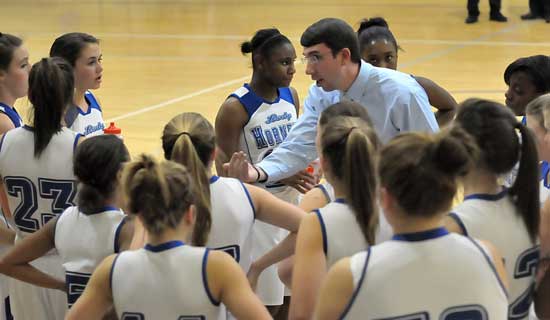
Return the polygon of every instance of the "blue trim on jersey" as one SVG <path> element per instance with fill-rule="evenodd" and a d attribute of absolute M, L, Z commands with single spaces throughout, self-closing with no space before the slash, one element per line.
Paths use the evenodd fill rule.
<path fill-rule="evenodd" d="M 181 246 L 184 246 L 185 244 L 184 242 L 177 240 L 172 240 L 174 241 L 170 241 L 156 245 L 146 244 L 144 248 L 147 250 L 155 253 L 164 251 Z"/>
<path fill-rule="evenodd" d="M 113 276 L 115 265 L 118 259 L 121 255 L 122 254 L 117 254 L 113 261 L 110 272 L 109 279 L 110 287 L 112 292 L 113 284 Z"/>
<path fill-rule="evenodd" d="M 8 132 L 5 132 L 0 139 L 0 151 L 1 151 L 4 140 L 7 133 Z"/>
<path fill-rule="evenodd" d="M 455 212 L 452 212 L 447 215 L 454 220 L 460 228 L 462 230 L 462 234 L 465 236 L 468 236 L 468 232 L 463 222 L 460 218 Z"/>
<path fill-rule="evenodd" d="M 15 108 L 11 107 L 6 104 L 0 102 L 0 113 L 2 113 L 6 115 L 12 122 L 15 128 L 21 127 L 22 122 L 23 122 L 21 117 L 18 113 Z"/>
<path fill-rule="evenodd" d="M 88 111 L 86 114 L 89 114 L 91 109 L 93 108 L 99 110 L 101 113 L 102 111 L 101 106 L 95 97 L 90 91 L 86 91 L 84 97 L 89 106 Z"/>
<path fill-rule="evenodd" d="M 441 227 L 433 229 L 417 232 L 411 233 L 395 234 L 392 238 L 392 240 L 401 241 L 405 241 L 414 242 L 427 240 L 434 239 L 448 235 L 449 233 L 445 228 Z"/>
<path fill-rule="evenodd" d="M 526 116 L 523 116 L 521 122 L 523 125 L 527 125 L 526 118 Z"/>
<path fill-rule="evenodd" d="M 499 276 L 495 266 L 492 260 L 487 254 L 484 249 L 480 246 L 480 244 L 470 237 L 465 237 L 468 239 L 478 248 L 485 258 L 487 262 L 491 268 L 494 274 L 497 279 L 499 284 L 505 295 L 508 299 L 508 292 L 501 279 Z"/>
<path fill-rule="evenodd" d="M 125 216 L 119 224 L 115 232 L 114 243 L 114 253 L 119 253 L 120 251 L 119 238 L 120 240 L 120 234 L 123 226 L 127 221 L 128 216 Z"/>
<path fill-rule="evenodd" d="M 327 236 L 326 227 L 323 219 L 319 209 L 314 209 L 316 210 L 313 210 L 316 214 L 319 220 L 319 221 L 321 228 L 323 244 L 323 249 L 325 256 L 327 256 L 328 248 Z"/>
<path fill-rule="evenodd" d="M 102 213 L 108 211 L 120 211 L 120 208 L 117 208 L 113 206 L 105 206 L 103 207 L 97 211 L 87 214 L 88 215 L 93 215 Z"/>
<path fill-rule="evenodd" d="M 346 200 L 342 198 L 338 198 L 333 201 L 333 202 L 342 204 L 346 204 Z"/>
<path fill-rule="evenodd" d="M 22 126 L 23 128 L 29 131 L 34 132 L 34 128 L 30 126 L 25 124 L 25 125 Z"/>
<path fill-rule="evenodd" d="M 543 181 L 543 186 L 548 189 L 550 189 L 550 182 L 548 178 L 549 173 L 550 171 L 550 167 L 548 163 L 549 162 L 543 161 L 541 163 L 541 175 L 540 180 Z"/>
<path fill-rule="evenodd" d="M 81 137 L 83 137 L 83 135 L 79 133 L 77 133 L 77 134 L 74 141 L 73 147 L 73 151 L 75 151 L 78 145 L 78 142 Z"/>
<path fill-rule="evenodd" d="M 247 197 L 252 209 L 253 213 L 253 218 L 256 219 L 256 212 L 253 201 L 252 200 L 248 190 L 244 184 L 244 183 L 239 180 L 239 181 L 241 184 Z"/>
<path fill-rule="evenodd" d="M 351 309 L 358 295 L 364 281 L 371 253 L 371 247 L 367 248 L 367 252 L 364 265 L 362 271 L 358 284 L 353 293 L 351 298 L 339 319 L 344 319 Z M 350 260 L 350 272 L 351 270 L 351 258 Z"/>
<path fill-rule="evenodd" d="M 203 258 L 202 265 L 202 279 L 204 288 L 209 299 L 214 306 L 219 306 L 220 302 L 215 300 L 210 290 L 208 285 L 207 272 L 207 267 L 208 257 L 210 250 L 211 249 L 206 248 Z"/>
<path fill-rule="evenodd" d="M 278 88 L 278 94 L 277 98 L 273 101 L 268 101 L 259 96 L 253 91 L 248 83 L 242 85 L 249 91 L 241 97 L 233 93 L 228 97 L 233 97 L 237 99 L 241 104 L 244 108 L 247 113 L 249 118 L 257 111 L 260 106 L 264 103 L 271 105 L 278 103 L 282 99 L 294 105 L 294 100 L 290 88 L 286 87 Z"/>
<path fill-rule="evenodd" d="M 215 183 L 218 179 L 219 181 L 219 176 L 216 176 L 214 175 L 210 177 L 209 182 L 211 184 Z"/>
<path fill-rule="evenodd" d="M 330 204 L 331 200 L 330 196 L 324 185 L 320 184 L 318 185 L 317 185 L 313 188 L 319 188 L 323 193 L 327 201 L 328 204 L 329 202 Z"/>
<path fill-rule="evenodd" d="M 508 193 L 508 189 L 504 188 L 502 191 L 496 194 L 472 194 L 464 197 L 464 201 L 478 199 L 476 200 L 496 201 L 497 201 L 505 197 Z"/>

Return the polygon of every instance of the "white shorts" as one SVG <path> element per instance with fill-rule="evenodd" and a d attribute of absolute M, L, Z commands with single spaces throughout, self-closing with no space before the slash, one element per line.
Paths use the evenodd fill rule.
<path fill-rule="evenodd" d="M 9 281 L 9 289 L 11 308 L 14 318 L 18 320 L 29 320 L 38 319 L 51 320 L 64 319 L 67 308 L 67 297 L 65 293 L 58 290 L 42 288 L 11 278 Z M 40 258 L 30 263 L 35 267 L 48 274 L 59 279 L 64 279 L 65 273 L 61 263 L 61 258 L 56 254 L 51 254 Z"/>

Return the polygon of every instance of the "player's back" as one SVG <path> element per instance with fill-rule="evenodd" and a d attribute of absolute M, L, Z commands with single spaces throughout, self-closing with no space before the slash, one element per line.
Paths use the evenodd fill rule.
<path fill-rule="evenodd" d="M 500 194 L 494 195 L 479 194 L 467 196 L 463 202 L 452 210 L 451 216 L 462 224 L 464 233 L 472 237 L 487 240 L 496 246 L 503 258 L 510 285 L 509 293 L 510 319 L 523 319 L 527 317 L 532 298 L 535 271 L 539 255 L 539 247 L 531 242 L 527 229 L 515 206 L 511 201 L 505 189 Z"/>
<path fill-rule="evenodd" d="M 104 208 L 103 211 L 87 215 L 83 213 L 76 206 L 67 208 L 59 218 L 56 224 L 55 235 L 55 246 L 61 258 L 65 270 L 67 286 L 68 290 L 67 294 L 69 307 L 73 305 L 80 296 L 93 272 L 99 263 L 109 255 L 120 252 L 118 245 L 119 241 L 118 237 L 125 217 L 120 209 L 108 207 Z"/>
<path fill-rule="evenodd" d="M 241 266 L 246 273 L 251 263 L 251 246 L 249 236 L 251 235 L 255 217 L 254 207 L 251 199 L 243 183 L 236 179 L 213 176 L 210 181 L 212 224 L 207 244 L 209 248 L 217 249 L 225 251 L 231 255 Z"/>
<path fill-rule="evenodd" d="M 421 232 L 394 236 L 394 240 L 388 241 L 353 256 L 350 261 L 350 265 L 354 284 L 354 295 L 345 312 L 344 319 L 507 319 L 507 301 L 506 292 L 496 274 L 492 263 L 484 248 L 475 240 L 455 234 L 448 234 L 444 228 Z"/>
<path fill-rule="evenodd" d="M 208 279 L 206 273 L 206 264 L 208 260 L 208 249 L 188 246 L 178 241 L 171 241 L 156 246 L 148 245 L 136 251 L 125 251 L 118 255 L 114 261 L 111 273 L 111 287 L 115 309 L 120 319 L 198 319 L 219 319 L 225 316 L 224 307 L 214 300 L 208 288 Z"/>
<path fill-rule="evenodd" d="M 21 238 L 39 229 L 53 217 L 62 213 L 66 207 L 72 206 L 77 189 L 76 179 L 73 172 L 73 154 L 80 135 L 66 128 L 53 135 L 50 142 L 37 159 L 34 155 L 34 137 L 33 128 L 26 126 L 11 130 L 5 134 L 0 146 L 0 173 L 2 177 L 10 208 L 12 214 L 18 237 Z"/>

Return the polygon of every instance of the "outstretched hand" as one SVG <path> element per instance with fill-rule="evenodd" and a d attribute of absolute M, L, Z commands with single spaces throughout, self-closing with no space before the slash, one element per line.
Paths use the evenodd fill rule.
<path fill-rule="evenodd" d="M 284 184 L 292 187 L 297 190 L 304 195 L 306 193 L 319 183 L 318 177 L 309 172 L 306 168 L 305 170 L 300 171 L 294 175 L 290 177 L 280 180 Z"/>
<path fill-rule="evenodd" d="M 240 151 L 234 153 L 231 158 L 229 163 L 223 163 L 224 176 L 236 178 L 244 182 L 252 183 L 258 181 L 258 171 L 248 161 L 244 152 Z"/>

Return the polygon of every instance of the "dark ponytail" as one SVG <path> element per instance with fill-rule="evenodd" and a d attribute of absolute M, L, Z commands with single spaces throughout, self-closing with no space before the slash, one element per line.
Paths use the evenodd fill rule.
<path fill-rule="evenodd" d="M 78 197 L 78 202 L 79 210 L 85 214 L 91 214 L 99 212 L 106 205 L 105 201 L 113 196 L 118 185 L 118 177 L 119 172 L 122 168 L 123 163 L 129 160 L 129 153 L 122 140 L 112 135 L 102 135 L 85 139 L 77 148 L 75 153 L 73 166 L 75 175 L 78 179 L 80 183 Z"/>
<path fill-rule="evenodd" d="M 375 17 L 373 18 L 365 19 L 361 20 L 360 25 L 357 31 L 359 41 L 360 51 L 363 52 L 367 45 L 374 41 L 385 40 L 393 44 L 397 53 L 400 48 L 393 34 L 390 30 L 388 24 L 384 18 L 380 17 Z"/>
<path fill-rule="evenodd" d="M 457 189 L 457 178 L 466 174 L 477 158 L 478 150 L 474 140 L 460 128 L 445 129 L 436 135 L 412 132 L 399 135 L 382 148 L 379 165 L 379 173 L 382 185 L 395 199 L 400 208 L 404 210 L 410 216 L 430 217 L 445 212 L 450 208 Z"/>
<path fill-rule="evenodd" d="M 479 166 L 496 175 L 508 174 L 519 161 L 519 169 L 515 180 L 509 191 L 511 198 L 523 220 L 532 240 L 536 239 L 540 222 L 539 177 L 539 171 L 538 158 L 535 139 L 531 133 L 523 124 L 519 122 L 510 110 L 497 102 L 479 99 L 468 99 L 462 103 L 457 114 L 456 122 L 470 134 L 474 137 L 481 151 Z"/>
<path fill-rule="evenodd" d="M 53 135 L 60 131 L 62 127 L 61 121 L 67 107 L 73 101 L 74 83 L 74 77 L 72 68 L 67 61 L 61 58 L 44 58 L 34 64 L 30 72 L 29 79 L 29 88 L 28 97 L 33 107 L 34 145 L 34 154 L 37 159 L 48 145 Z"/>

